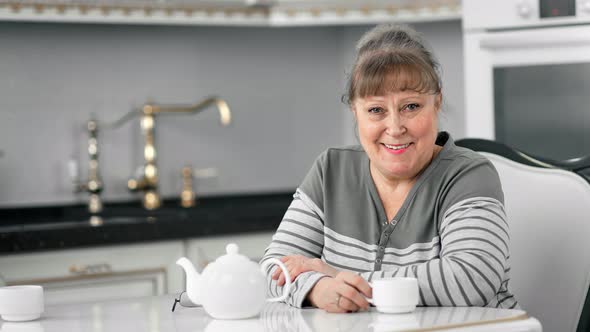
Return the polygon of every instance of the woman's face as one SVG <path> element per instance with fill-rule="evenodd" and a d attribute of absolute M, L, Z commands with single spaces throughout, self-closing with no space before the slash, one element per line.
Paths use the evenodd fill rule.
<path fill-rule="evenodd" d="M 377 171 L 390 180 L 397 180 L 412 179 L 429 164 L 434 155 L 437 132 L 437 119 L 441 101 L 441 95 L 420 93 L 415 91 L 407 90 L 403 91 L 394 91 L 382 96 L 371 96 L 355 99 L 352 106 L 357 122 L 360 141 L 370 160 L 372 171 Z"/>

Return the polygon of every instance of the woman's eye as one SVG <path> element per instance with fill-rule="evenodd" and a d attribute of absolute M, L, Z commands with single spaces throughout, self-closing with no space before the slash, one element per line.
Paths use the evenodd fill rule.
<path fill-rule="evenodd" d="M 412 112 L 418 110 L 420 107 L 420 105 L 415 103 L 411 103 L 413 104 L 409 104 L 405 106 L 404 110 L 406 110 Z"/>
<path fill-rule="evenodd" d="M 368 111 L 369 113 L 374 114 L 379 114 L 383 112 L 383 109 L 378 107 L 373 107 L 375 108 L 370 108 Z"/>

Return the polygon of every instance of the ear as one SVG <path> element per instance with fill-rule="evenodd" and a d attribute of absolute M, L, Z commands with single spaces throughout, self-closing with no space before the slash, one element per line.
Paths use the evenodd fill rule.
<path fill-rule="evenodd" d="M 350 108 L 350 110 L 354 117 L 355 121 L 357 120 L 357 113 L 356 108 L 353 103 L 352 105 L 351 103 Z"/>
<path fill-rule="evenodd" d="M 437 112 L 440 111 L 442 104 L 442 91 L 435 96 L 435 104 Z"/>

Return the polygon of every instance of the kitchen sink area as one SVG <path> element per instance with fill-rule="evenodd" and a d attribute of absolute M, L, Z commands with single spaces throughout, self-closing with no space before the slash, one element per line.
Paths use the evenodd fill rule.
<path fill-rule="evenodd" d="M 278 192 L 276 193 L 214 196 L 199 199 L 196 206 L 188 208 L 181 207 L 177 199 L 164 200 L 163 206 L 155 210 L 147 210 L 137 201 L 112 203 L 105 203 L 102 212 L 94 214 L 89 213 L 87 205 L 73 205 L 27 208 L 0 208 L 0 253 L 32 252 L 53 249 L 61 249 L 111 244 L 131 243 L 166 240 L 261 231 L 274 231 L 278 225 L 292 198 L 292 192 Z"/>

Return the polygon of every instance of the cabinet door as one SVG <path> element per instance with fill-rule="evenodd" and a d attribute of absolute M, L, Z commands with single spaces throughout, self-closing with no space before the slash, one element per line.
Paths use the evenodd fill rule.
<path fill-rule="evenodd" d="M 227 244 L 232 243 L 236 243 L 239 247 L 239 252 L 254 261 L 258 262 L 262 257 L 266 248 L 270 243 L 274 232 L 260 232 L 262 233 L 240 234 L 191 239 L 187 241 L 187 257 L 194 263 L 197 270 L 201 271 L 209 262 L 213 261 L 218 257 L 225 254 Z"/>
<path fill-rule="evenodd" d="M 183 288 L 182 271 L 175 265 L 175 261 L 185 253 L 182 241 L 134 245 L 114 246 L 96 248 L 56 251 L 40 253 L 0 256 L 0 272 L 7 285 L 32 284 L 42 285 L 45 290 L 46 304 L 85 302 L 164 294 L 170 292 L 178 292 Z"/>

